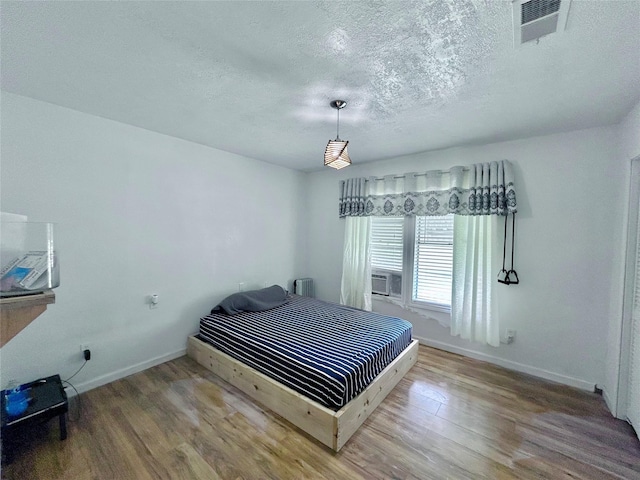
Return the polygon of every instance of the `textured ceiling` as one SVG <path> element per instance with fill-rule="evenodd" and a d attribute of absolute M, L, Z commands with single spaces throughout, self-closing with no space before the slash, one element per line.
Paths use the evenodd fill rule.
<path fill-rule="evenodd" d="M 379 2 L 1 2 L 1 85 L 4 90 L 288 167 L 307 171 L 321 169 L 324 146 L 336 134 L 336 113 L 328 104 L 337 97 L 349 103 L 341 113 L 340 137 L 350 141 L 349 152 L 354 164 L 457 145 L 476 144 L 617 123 L 640 99 L 640 1 L 572 0 L 566 31 L 514 49 L 511 2 L 491 0 L 436 0 Z"/>

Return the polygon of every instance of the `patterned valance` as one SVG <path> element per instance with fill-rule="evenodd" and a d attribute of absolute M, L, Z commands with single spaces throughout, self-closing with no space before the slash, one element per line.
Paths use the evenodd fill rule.
<path fill-rule="evenodd" d="M 466 167 L 458 166 L 446 171 L 439 170 L 422 173 L 409 173 L 402 175 L 390 175 L 383 178 L 356 178 L 340 181 L 339 217 L 355 216 L 445 215 L 451 213 L 462 215 L 505 215 L 516 212 L 516 198 L 512 165 L 506 160 L 477 164 Z"/>

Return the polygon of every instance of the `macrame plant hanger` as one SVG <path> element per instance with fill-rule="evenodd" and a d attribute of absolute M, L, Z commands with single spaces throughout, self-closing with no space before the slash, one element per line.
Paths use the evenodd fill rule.
<path fill-rule="evenodd" d="M 507 234 L 508 214 L 505 218 L 504 242 L 503 249 L 503 264 L 498 276 L 498 282 L 506 285 L 517 284 L 519 283 L 518 275 L 514 268 L 514 251 L 515 229 L 515 213 L 512 213 L 512 224 L 511 247 L 511 266 L 510 270 L 506 270 L 506 256 Z"/>

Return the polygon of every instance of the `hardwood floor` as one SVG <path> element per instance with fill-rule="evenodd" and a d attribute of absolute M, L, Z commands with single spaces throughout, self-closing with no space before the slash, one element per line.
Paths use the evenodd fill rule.
<path fill-rule="evenodd" d="M 337 455 L 269 411 L 264 411 L 249 398 L 185 356 L 81 395 L 81 416 L 75 420 L 77 404 L 72 404 L 68 440 L 58 441 L 57 422 L 50 422 L 50 429 L 35 432 L 29 442 L 19 447 L 15 461 L 1 470 L 5 479 L 322 479 L 538 479 L 543 478 L 640 479 L 640 443 L 629 425 L 612 417 L 599 396 L 544 381 L 450 353 L 420 346 L 419 361 Z"/>

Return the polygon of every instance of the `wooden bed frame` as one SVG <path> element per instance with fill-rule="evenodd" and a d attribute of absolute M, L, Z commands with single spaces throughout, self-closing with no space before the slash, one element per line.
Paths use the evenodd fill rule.
<path fill-rule="evenodd" d="M 365 390 L 338 411 L 333 411 L 285 386 L 191 335 L 188 340 L 187 355 L 197 362 L 240 390 L 335 451 L 339 451 L 342 447 L 415 363 L 418 355 L 418 340 L 413 340 L 409 346 L 381 372 Z"/>

